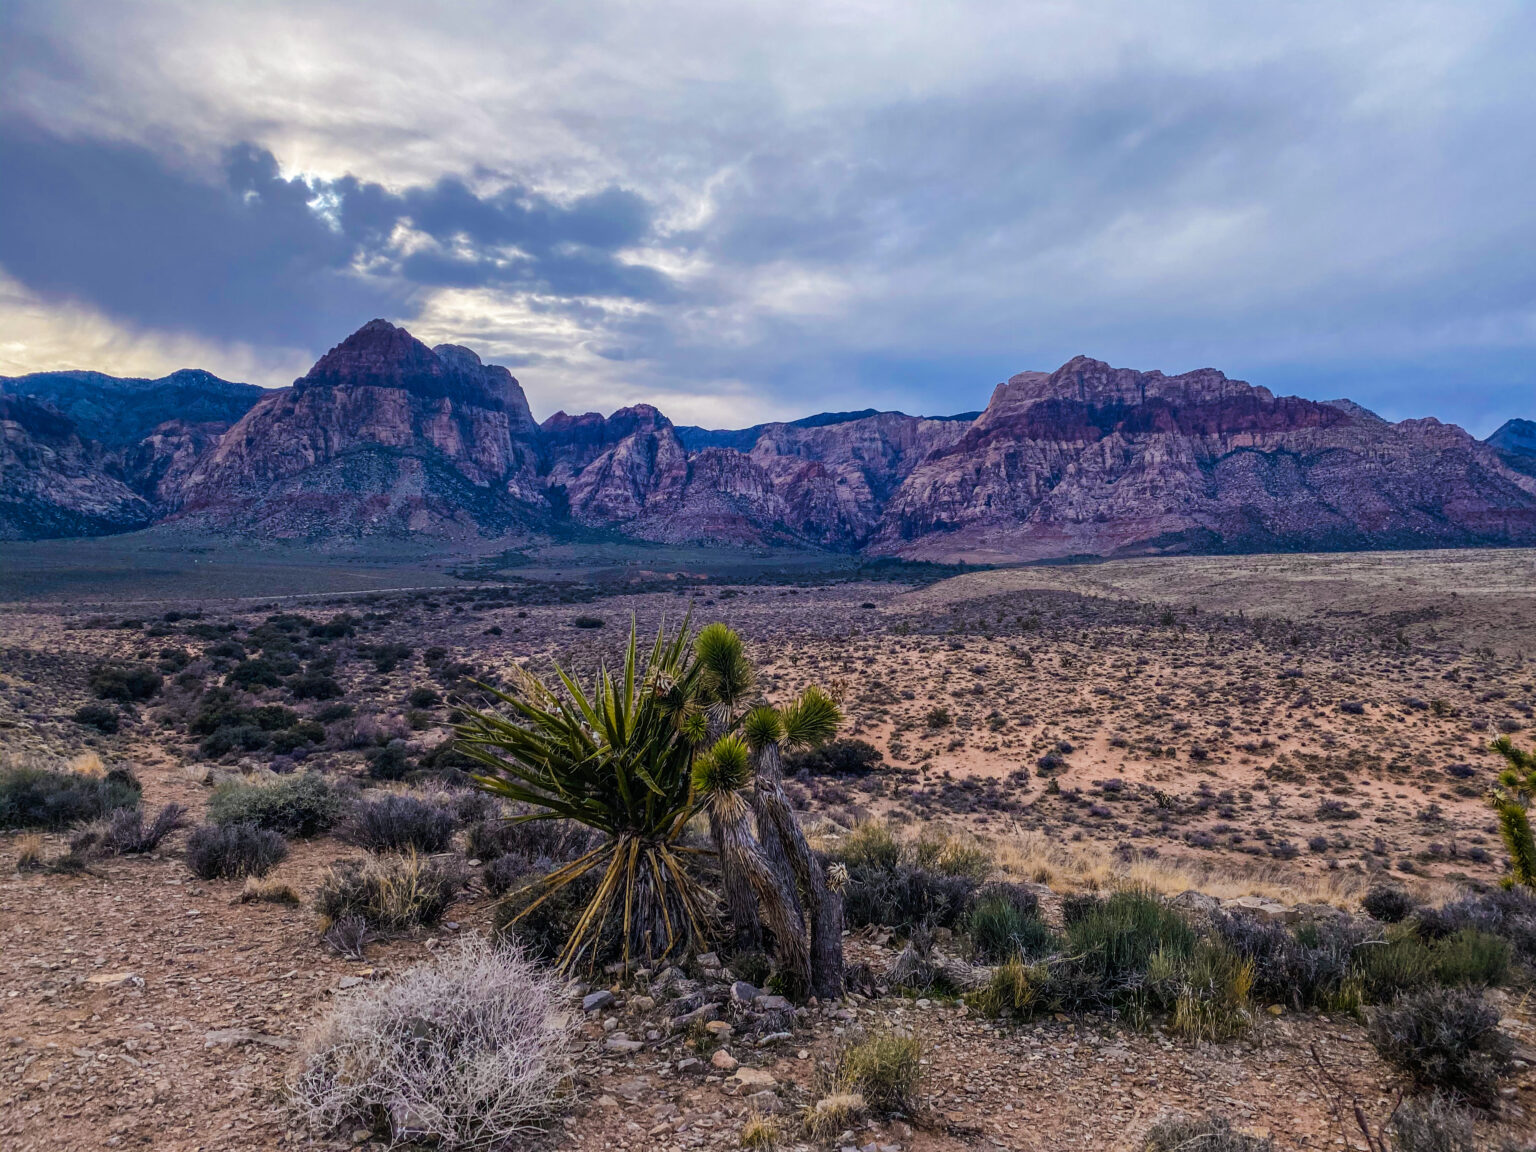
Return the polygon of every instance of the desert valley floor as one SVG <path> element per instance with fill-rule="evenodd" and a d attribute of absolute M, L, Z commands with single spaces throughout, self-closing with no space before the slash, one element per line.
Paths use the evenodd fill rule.
<path fill-rule="evenodd" d="M 413 565 L 395 583 L 413 591 L 355 592 L 344 574 L 299 594 L 263 568 L 257 595 L 239 597 L 238 579 L 192 584 L 183 572 L 98 593 L 84 579 L 50 602 L 18 576 L 0 610 L 0 745 L 9 761 L 132 767 L 149 809 L 176 801 L 198 822 L 214 784 L 228 775 L 301 769 L 375 788 L 364 762 L 387 738 L 413 768 L 437 764 L 457 689 L 469 678 L 503 677 L 510 663 L 586 671 L 618 651 L 633 619 L 644 637 L 664 620 L 727 621 L 747 638 L 772 700 L 819 681 L 842 700 L 849 735 L 881 752 L 872 770 L 792 778 L 790 788 L 822 838 L 879 818 L 905 838 L 940 828 L 989 850 L 998 876 L 1044 886 L 1048 919 L 1064 895 L 1134 882 L 1161 892 L 1357 908 L 1372 882 L 1388 876 L 1430 903 L 1500 880 L 1507 862 L 1486 798 L 1499 764 L 1487 745 L 1500 733 L 1531 744 L 1536 720 L 1536 551 L 1493 550 L 1151 559 L 921 575 L 916 567 L 671 570 L 632 561 L 587 574 L 557 557 L 522 567 Z M 112 1147 L 181 1150 L 382 1145 L 364 1131 L 326 1141 L 298 1128 L 282 1103 L 284 1071 L 295 1044 L 337 995 L 404 969 L 491 923 L 494 897 L 472 880 L 435 929 L 372 943 L 359 961 L 323 947 L 310 901 L 320 873 L 364 852 L 328 835 L 299 841 L 267 879 L 291 884 L 301 903 L 241 902 L 242 883 L 191 876 L 176 832 L 154 855 L 109 857 L 76 869 L 18 869 L 23 836 L 0 834 L 0 1145 L 19 1150 Z M 1139 1149 L 1147 1127 L 1168 1110 L 1217 1111 L 1284 1148 L 1365 1147 L 1347 1101 L 1383 1120 L 1401 1087 L 1353 1020 L 1274 1005 L 1242 1039 L 1200 1044 L 1109 1016 L 989 1022 L 951 997 L 856 997 L 774 1044 L 731 1050 L 748 1076 L 679 1069 L 679 1042 L 619 1051 L 605 1042 L 646 1009 L 634 994 L 582 1019 L 571 1108 L 538 1143 L 568 1149 L 727 1148 L 768 1090 L 788 1114 L 808 1102 L 820 1067 L 845 1028 L 881 1020 L 909 1027 L 927 1042 L 923 1106 L 914 1117 L 861 1127 L 843 1144 L 921 1152 L 967 1149 Z M 243 656 L 315 660 L 278 637 L 345 615 L 354 622 L 316 667 L 342 695 L 307 701 L 253 675 L 241 700 L 284 705 L 323 732 L 288 749 L 213 746 L 191 728 L 198 695 Z M 1536 1113 L 1536 1010 L 1518 987 L 1489 991 L 1522 1055 L 1488 1132 L 1526 1148 Z M 164 687 L 122 712 L 115 734 L 77 722 L 101 666 L 158 668 Z M 852 935 L 849 956 L 878 968 L 892 949 L 885 933 Z M 45 835 L 43 860 L 66 856 L 69 834 Z"/>

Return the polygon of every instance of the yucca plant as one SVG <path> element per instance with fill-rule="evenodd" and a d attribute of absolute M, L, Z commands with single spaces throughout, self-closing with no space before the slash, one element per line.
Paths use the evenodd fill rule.
<path fill-rule="evenodd" d="M 1536 886 L 1536 839 L 1533 835 L 1528 812 L 1531 801 L 1536 794 L 1536 751 L 1529 752 L 1516 748 L 1508 737 L 1502 737 L 1491 744 L 1491 750 L 1503 756 L 1507 763 L 1490 797 L 1510 859 L 1513 879 L 1523 885 Z"/>
<path fill-rule="evenodd" d="M 474 781 L 488 792 L 535 808 L 519 820 L 570 819 L 604 834 L 601 844 L 534 884 L 539 894 L 522 909 L 522 916 L 595 869 L 600 879 L 556 962 L 567 971 L 584 960 L 592 967 L 606 947 L 616 946 L 624 962 L 652 963 L 704 939 L 711 898 L 685 864 L 689 849 L 680 843 L 685 827 L 698 808 L 692 782 L 695 751 L 703 735 L 697 721 L 689 629 L 686 621 L 672 636 L 663 625 L 643 662 L 633 624 L 620 670 L 601 666 L 589 693 L 565 669 L 556 669 L 560 692 L 522 671 L 511 693 L 487 688 L 508 713 L 472 710 L 457 728 L 458 748 L 484 767 Z"/>

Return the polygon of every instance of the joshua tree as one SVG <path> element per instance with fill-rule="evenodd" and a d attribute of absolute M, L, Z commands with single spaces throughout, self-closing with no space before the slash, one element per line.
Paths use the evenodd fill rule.
<path fill-rule="evenodd" d="M 1516 748 L 1508 737 L 1500 737 L 1490 747 L 1504 757 L 1508 765 L 1499 776 L 1498 785 L 1491 794 L 1490 801 L 1496 812 L 1502 836 L 1510 856 L 1512 874 L 1516 882 L 1529 886 L 1536 886 L 1536 839 L 1533 835 L 1529 817 L 1529 806 L 1536 793 L 1536 751 L 1527 752 Z"/>
<path fill-rule="evenodd" d="M 759 947 L 766 926 L 780 971 L 794 989 L 832 998 L 843 994 L 842 903 L 798 826 L 781 781 L 780 750 L 818 745 L 834 734 L 842 718 L 835 702 L 813 687 L 781 710 L 762 702 L 741 637 L 723 624 L 707 625 L 692 644 L 687 623 L 670 639 L 664 627 L 642 665 L 632 627 L 622 670 L 616 675 L 602 667 L 590 694 L 558 668 L 559 692 L 524 672 L 512 693 L 491 690 L 511 715 L 473 711 L 458 729 L 459 747 L 486 767 L 475 781 L 490 792 L 537 808 L 522 820 L 569 818 L 605 834 L 601 845 L 518 894 L 540 893 L 519 915 L 526 914 L 586 874 L 600 869 L 600 880 L 557 962 L 564 967 L 595 962 L 606 941 L 621 940 L 623 958 L 651 962 L 696 945 L 706 933 L 705 894 L 691 874 L 681 837 L 690 818 L 702 811 L 708 820 L 738 947 Z"/>

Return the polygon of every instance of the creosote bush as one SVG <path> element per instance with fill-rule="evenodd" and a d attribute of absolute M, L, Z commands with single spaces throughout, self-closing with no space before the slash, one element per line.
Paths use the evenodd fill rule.
<path fill-rule="evenodd" d="M 1420 1088 L 1445 1092 L 1474 1105 L 1488 1105 L 1496 1101 L 1499 1082 L 1511 1066 L 1512 1041 L 1498 1029 L 1499 1012 L 1484 1001 L 1481 992 L 1464 989 L 1431 988 L 1399 997 L 1395 1002 L 1374 1009 L 1367 1024 L 1370 1039 L 1383 1059 L 1408 1075 Z"/>
<path fill-rule="evenodd" d="M 209 818 L 217 824 L 247 824 L 297 837 L 311 837 L 332 828 L 347 809 L 343 798 L 322 776 L 306 772 L 265 782 L 228 781 L 216 787 L 208 805 Z"/>
<path fill-rule="evenodd" d="M 117 809 L 136 807 L 139 803 L 142 789 L 137 779 L 126 769 L 113 769 L 103 776 L 44 768 L 33 764 L 24 763 L 0 767 L 0 830 L 38 829 L 59 830 L 83 822 L 100 818 Z"/>
<path fill-rule="evenodd" d="M 251 876 L 261 877 L 288 855 L 287 841 L 278 833 L 248 824 L 219 825 L 211 824 L 196 827 L 189 836 L 186 848 L 186 860 L 191 871 L 201 879 L 232 879 Z"/>
<path fill-rule="evenodd" d="M 363 990 L 340 1000 L 331 1017 L 306 1042 L 290 1084 L 296 1107 L 316 1130 L 324 1132 L 388 1125 L 392 1139 L 430 1143 L 444 1150 L 511 1147 L 539 1132 L 565 1099 L 570 1030 L 553 973 L 524 959 L 519 952 L 470 939 L 455 954 L 415 967 L 387 986 Z"/>
<path fill-rule="evenodd" d="M 1390 1124 L 1395 1143 L 1395 1152 L 1478 1152 L 1473 1114 L 1453 1099 L 1437 1092 L 1423 1097 L 1405 1099 L 1394 1112 Z"/>
<path fill-rule="evenodd" d="M 186 809 L 178 804 L 170 803 L 163 806 L 151 821 L 145 823 L 143 810 L 139 807 L 118 809 L 84 829 L 71 843 L 71 851 L 111 855 L 147 854 L 155 851 L 165 837 L 185 824 Z"/>
<path fill-rule="evenodd" d="M 1361 906 L 1372 917 L 1384 923 L 1393 924 L 1403 921 L 1414 912 L 1415 904 L 1408 892 L 1400 886 L 1393 884 L 1379 884 L 1372 887 L 1361 900 Z"/>
<path fill-rule="evenodd" d="M 462 865 L 456 860 L 424 857 L 412 852 L 402 856 L 373 857 L 364 862 L 336 865 L 322 877 L 315 904 L 326 924 L 350 916 L 360 917 L 369 927 L 394 932 L 437 923 L 465 882 Z"/>

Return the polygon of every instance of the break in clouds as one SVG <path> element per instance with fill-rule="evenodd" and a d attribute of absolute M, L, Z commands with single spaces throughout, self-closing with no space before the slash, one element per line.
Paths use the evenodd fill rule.
<path fill-rule="evenodd" d="M 0 66 L 0 372 L 67 366 L 144 371 L 198 351 L 209 369 L 279 385 L 363 320 L 382 314 L 425 336 L 469 343 L 518 371 L 539 414 L 651 398 L 680 418 L 723 424 L 867 405 L 937 413 L 982 407 L 992 383 L 1021 368 L 1051 368 L 1079 351 L 1130 366 L 1180 371 L 1208 364 L 1282 392 L 1357 398 L 1392 417 L 1435 414 L 1484 434 L 1507 416 L 1531 415 L 1536 313 L 1530 124 L 1536 25 L 1521 4 L 1296 5 L 1266 12 L 1223 5 L 732 6 L 555 6 L 343 4 L 121 5 L 57 2 L 9 5 Z"/>

